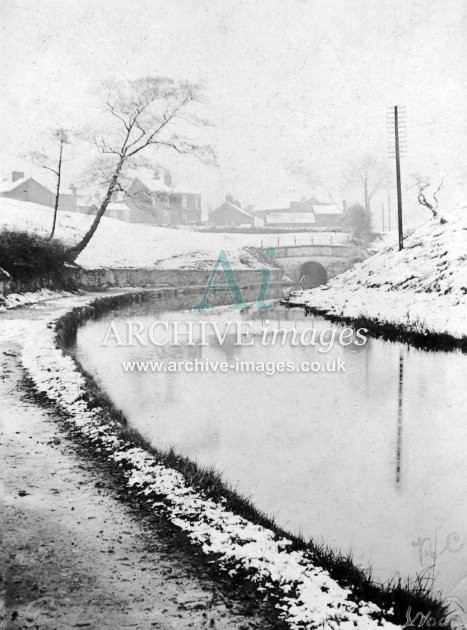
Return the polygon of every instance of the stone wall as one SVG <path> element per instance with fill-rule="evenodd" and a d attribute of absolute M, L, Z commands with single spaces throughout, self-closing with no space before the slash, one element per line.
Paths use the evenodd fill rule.
<path fill-rule="evenodd" d="M 101 289 L 109 287 L 188 287 L 195 286 L 206 287 L 211 271 L 207 270 L 190 270 L 176 269 L 172 270 L 158 269 L 126 269 L 67 269 L 67 275 L 78 287 L 88 289 Z M 239 287 L 259 287 L 261 280 L 262 274 L 254 270 L 233 270 Z M 283 274 L 282 271 L 277 269 L 271 269 L 270 283 L 279 283 Z M 216 277 L 216 282 L 220 284 L 226 284 L 224 273 L 219 272 Z"/>
<path fill-rule="evenodd" d="M 58 290 L 63 289 L 72 290 L 76 289 L 99 290 L 112 287 L 176 288 L 189 287 L 198 287 L 203 290 L 206 286 L 211 272 L 207 270 L 182 270 L 144 269 L 87 269 L 68 267 L 59 275 L 43 277 L 36 276 L 23 280 L 14 280 L 5 272 L 0 269 L 0 294 L 21 293 L 35 291 L 45 288 Z M 240 288 L 249 288 L 258 290 L 262 279 L 262 274 L 254 270 L 234 270 L 235 277 Z M 281 270 L 272 269 L 270 277 L 270 285 L 279 284 L 283 274 Z M 218 272 L 215 283 L 225 284 L 226 280 L 223 272 Z"/>

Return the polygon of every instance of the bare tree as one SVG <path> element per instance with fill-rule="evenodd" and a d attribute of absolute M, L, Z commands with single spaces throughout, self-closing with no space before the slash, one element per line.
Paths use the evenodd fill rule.
<path fill-rule="evenodd" d="M 69 134 L 67 130 L 60 128 L 52 131 L 52 137 L 55 143 L 58 144 L 58 154 L 57 161 L 49 155 L 43 152 L 35 151 L 28 153 L 25 157 L 38 166 L 52 172 L 56 177 L 56 191 L 55 196 L 53 222 L 49 238 L 52 239 L 54 235 L 56 226 L 59 203 L 62 173 L 63 155 L 64 145 L 69 143 Z"/>
<path fill-rule="evenodd" d="M 439 205 L 438 195 L 444 185 L 445 178 L 442 177 L 438 186 L 430 194 L 429 189 L 434 188 L 430 182 L 424 181 L 419 178 L 417 182 L 418 194 L 418 202 L 423 206 L 427 208 L 431 211 L 433 218 L 438 219 L 439 217 L 442 224 L 446 223 L 446 219 L 442 217 L 440 218 L 438 209 Z M 429 194 L 432 199 L 427 199 Z"/>
<path fill-rule="evenodd" d="M 149 77 L 139 80 L 107 85 L 106 111 L 113 125 L 101 132 L 91 134 L 91 139 L 99 154 L 93 166 L 95 180 L 105 187 L 106 191 L 93 223 L 80 242 L 69 250 L 69 260 L 75 260 L 92 238 L 112 198 L 114 192 L 125 190 L 131 172 L 142 164 L 146 165 L 143 154 L 154 148 L 169 148 L 181 154 L 190 154 L 205 160 L 213 157 L 212 148 L 188 140 L 188 127 L 208 125 L 193 112 L 194 104 L 199 102 L 199 87 L 187 82 L 179 83 L 167 78 Z"/>
<path fill-rule="evenodd" d="M 370 212 L 363 206 L 359 204 L 352 204 L 346 211 L 344 217 L 344 226 L 352 229 L 354 238 L 366 244 L 371 242 L 375 238 L 375 234 L 373 233 L 372 228 Z"/>
<path fill-rule="evenodd" d="M 369 153 L 362 156 L 362 157 L 351 162 L 347 171 L 346 180 L 347 185 L 355 185 L 361 188 L 363 199 L 365 209 L 369 212 L 371 211 L 371 202 L 374 196 L 388 181 L 389 171 L 388 165 Z"/>

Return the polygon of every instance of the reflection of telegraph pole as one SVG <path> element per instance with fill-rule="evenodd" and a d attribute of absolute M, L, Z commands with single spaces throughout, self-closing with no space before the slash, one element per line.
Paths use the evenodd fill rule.
<path fill-rule="evenodd" d="M 399 250 L 403 249 L 403 227 L 402 204 L 401 174 L 400 163 L 400 158 L 406 154 L 406 134 L 405 111 L 396 105 L 388 113 L 387 121 L 388 125 L 388 131 L 391 139 L 389 147 L 390 157 L 395 157 L 396 163 L 396 175 L 398 210 L 398 222 Z M 394 133 L 394 145 L 392 142 L 392 133 Z"/>
<path fill-rule="evenodd" d="M 399 358 L 398 402 L 397 432 L 396 461 L 396 484 L 399 485 L 401 478 L 401 463 L 402 441 L 402 431 L 403 409 L 403 396 L 404 388 L 403 390 L 404 380 L 404 358 L 401 348 Z"/>
<path fill-rule="evenodd" d="M 388 194 L 388 231 L 391 232 L 391 196 L 389 191 Z"/>

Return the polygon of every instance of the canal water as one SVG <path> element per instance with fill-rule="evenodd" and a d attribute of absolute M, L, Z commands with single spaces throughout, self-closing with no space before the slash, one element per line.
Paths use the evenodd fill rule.
<path fill-rule="evenodd" d="M 407 578 L 422 574 L 449 598 L 467 592 L 467 391 L 465 384 L 467 357 L 459 352 L 428 352 L 397 343 L 371 338 L 362 346 L 354 334 L 352 343 L 328 345 L 292 345 L 290 335 L 284 344 L 263 332 L 278 328 L 295 330 L 297 335 L 310 328 L 326 339 L 333 324 L 321 318 L 305 317 L 302 309 L 287 309 L 277 305 L 267 311 L 250 310 L 236 311 L 222 306 L 211 310 L 189 310 L 190 298 L 169 303 L 155 300 L 111 312 L 79 328 L 73 352 L 139 432 L 159 448 L 173 448 L 202 465 L 214 467 L 230 485 L 292 533 L 304 535 L 343 552 L 351 551 L 356 564 L 372 568 L 375 576 L 383 581 L 397 574 Z M 224 372 L 167 371 L 170 362 L 196 362 L 226 363 L 230 368 Z M 193 345 L 187 345 L 188 336 L 175 346 L 168 339 L 175 321 L 181 324 L 192 321 Z M 228 322 L 248 326 L 253 345 L 238 345 L 237 330 L 231 326 L 224 339 L 218 339 L 213 323 L 223 335 Z M 160 361 L 166 371 L 124 371 L 123 361 Z M 144 345 L 117 345 L 127 341 L 128 321 L 141 323 Z M 269 367 L 269 372 L 238 372 L 242 360 Z M 143 335 L 156 321 L 151 340 Z M 205 321 L 205 340 L 196 326 Z M 280 361 L 289 368 L 273 374 Z M 305 363 L 320 371 L 300 371 Z M 309 329 L 303 339 L 312 340 Z"/>

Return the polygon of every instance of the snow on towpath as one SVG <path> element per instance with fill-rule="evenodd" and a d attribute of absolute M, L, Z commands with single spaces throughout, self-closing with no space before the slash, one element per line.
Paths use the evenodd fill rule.
<path fill-rule="evenodd" d="M 195 555 L 185 552 L 168 521 L 154 513 L 155 518 L 143 517 L 128 504 L 116 498 L 120 489 L 96 460 L 77 455 L 75 443 L 60 428 L 60 420 L 35 402 L 24 385 L 24 369 L 21 364 L 21 354 L 30 352 L 29 340 L 37 335 L 44 341 L 47 322 L 60 311 L 90 301 L 88 296 L 50 301 L 39 305 L 0 314 L 0 333 L 1 456 L 4 487 L 2 514 L 2 549 L 1 553 L 3 605 L 0 609 L 0 628 L 120 628 L 186 630 L 190 628 L 232 630 L 271 630 L 282 627 L 271 607 L 253 600 L 254 591 L 220 582 Z M 52 353 L 47 356 L 53 370 L 54 360 Z"/>
<path fill-rule="evenodd" d="M 405 239 L 403 250 L 399 252 L 397 247 L 388 247 L 330 281 L 327 285 L 311 290 L 293 292 L 288 301 L 292 304 L 310 306 L 326 314 L 351 318 L 363 318 L 402 327 L 406 332 L 446 334 L 458 339 L 467 337 L 467 206 L 446 215 L 448 222 L 444 224 L 434 220 L 428 221 Z"/>
<path fill-rule="evenodd" d="M 229 511 L 222 502 L 216 503 L 186 484 L 181 474 L 160 464 L 157 459 L 122 436 L 119 424 L 111 419 L 98 407 L 91 408 L 88 404 L 85 381 L 73 360 L 57 347 L 54 324 L 67 310 L 86 303 L 86 297 L 64 298 L 58 301 L 54 312 L 34 316 L 34 334 L 27 334 L 26 328 L 21 340 L 21 360 L 36 388 L 63 413 L 73 430 L 78 431 L 94 450 L 98 450 L 124 471 L 128 487 L 137 492 L 155 514 L 162 513 L 209 556 L 215 558 L 219 566 L 233 575 L 238 574 L 245 577 L 258 587 L 258 605 L 261 605 L 262 593 L 272 591 L 278 599 L 277 608 L 280 617 L 290 629 L 320 628 L 352 630 L 356 627 L 368 630 L 394 630 L 398 627 L 386 619 L 391 613 L 384 613 L 374 604 L 353 599 L 350 589 L 340 587 L 324 570 L 314 565 L 306 552 L 292 551 L 288 540 L 279 538 L 271 531 L 248 521 Z M 108 544 L 114 544 L 113 527 L 105 526 L 109 533 Z M 10 328 L 18 338 L 18 327 L 14 323 Z"/>

